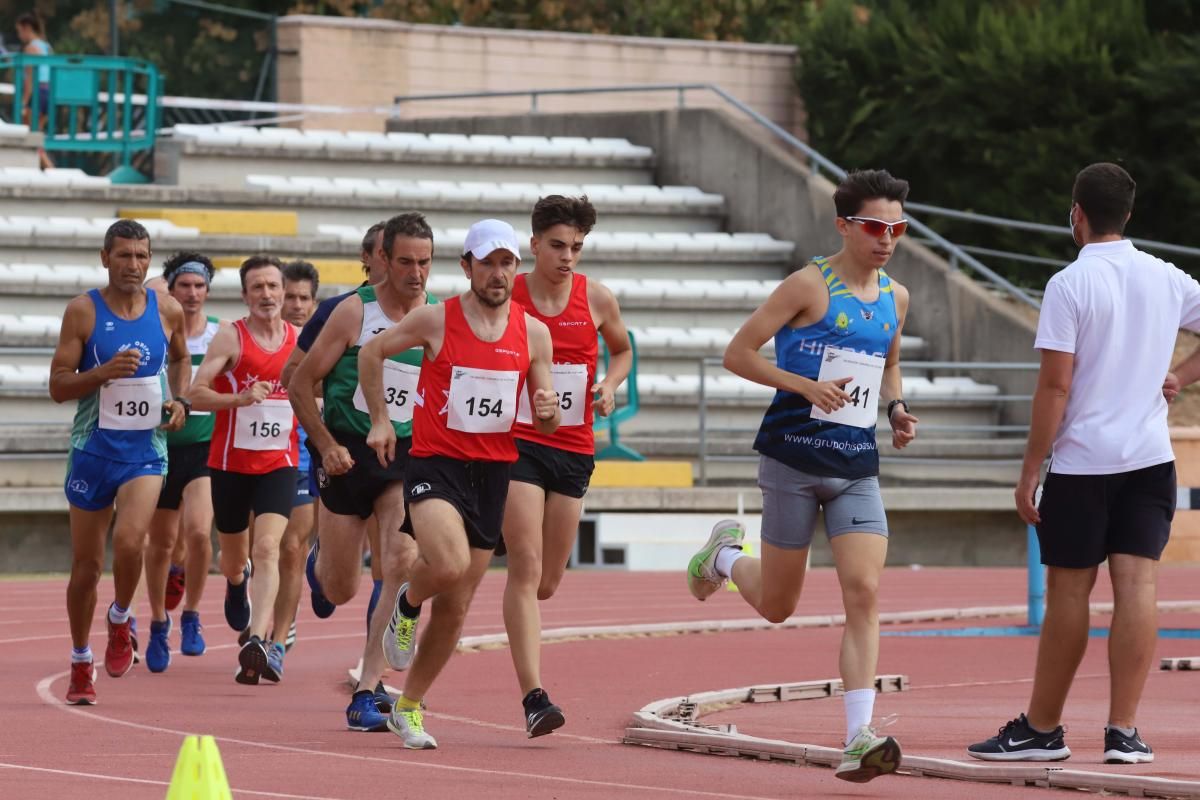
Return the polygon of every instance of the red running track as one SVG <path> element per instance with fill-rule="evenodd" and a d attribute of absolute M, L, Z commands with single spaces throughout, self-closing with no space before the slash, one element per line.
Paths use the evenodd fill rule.
<path fill-rule="evenodd" d="M 537 741 L 525 739 L 518 689 L 505 648 L 456 655 L 428 698 L 427 726 L 441 744 L 436 752 L 405 752 L 391 733 L 367 734 L 344 730 L 345 673 L 361 652 L 366 592 L 325 622 L 314 619 L 303 600 L 297 647 L 288 655 L 283 683 L 245 688 L 234 683 L 236 644 L 220 613 L 221 582 L 215 577 L 202 611 L 210 650 L 203 658 L 182 658 L 173 632 L 174 660 L 168 672 L 153 676 L 141 664 L 122 679 L 98 678 L 99 706 L 81 709 L 63 705 L 69 650 L 64 604 L 65 578 L 0 580 L 0 799 L 87 795 L 89 800 L 163 798 L 184 733 L 215 734 L 235 796 L 337 800 L 379 796 L 524 798 L 697 797 L 756 798 L 832 797 L 987 798 L 1055 797 L 1046 790 L 895 776 L 858 786 L 833 779 L 832 771 L 618 745 L 631 712 L 656 699 L 745 685 L 836 677 L 838 633 L 834 628 L 583 640 L 547 645 L 542 652 L 546 688 L 567 713 L 567 727 Z M 900 714 L 890 731 L 913 754 L 961 758 L 964 745 L 986 736 L 1025 707 L 1036 645 L 1035 638 L 897 638 L 883 640 L 880 673 L 907 673 L 913 690 L 879 698 L 878 714 Z M 557 597 L 543 605 L 544 627 L 749 618 L 750 610 L 731 592 L 698 604 L 687 593 L 682 573 L 570 572 Z M 884 575 L 882 611 L 1019 604 L 1024 598 L 1024 574 L 1018 569 L 896 569 Z M 1200 779 L 1200 744 L 1193 733 L 1200 706 L 1200 673 L 1155 673 L 1148 683 L 1141 724 L 1159 759 L 1137 773 Z M 737 708 L 710 719 L 736 722 L 744 733 L 835 746 L 843 731 L 841 701 L 825 700 Z M 1067 710 L 1073 769 L 1100 769 L 1096 742 L 1105 717 L 1104 641 L 1093 640 Z M 500 632 L 503 573 L 488 574 L 467 624 L 467 634 Z M 813 570 L 798 614 L 837 613 L 841 607 L 832 570 Z M 1197 570 L 1164 568 L 1162 599 L 1197 600 Z M 1200 643 L 1161 641 L 1159 655 L 1200 655 Z M 1197 615 L 1171 614 L 1164 625 L 1198 627 Z M 102 618 L 98 612 L 92 648 L 104 651 Z M 101 589 L 101 609 L 111 595 L 107 578 Z M 1094 599 L 1110 599 L 1103 580 Z"/>

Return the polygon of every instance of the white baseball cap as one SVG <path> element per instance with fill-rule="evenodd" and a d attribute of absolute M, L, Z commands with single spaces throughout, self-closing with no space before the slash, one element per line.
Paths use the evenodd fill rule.
<path fill-rule="evenodd" d="M 484 259 L 496 250 L 502 249 L 511 252 L 519 261 L 521 257 L 518 239 L 515 231 L 511 225 L 506 222 L 495 219 L 484 219 L 472 225 L 466 235 L 464 245 L 465 252 L 470 252 L 476 259 Z"/>

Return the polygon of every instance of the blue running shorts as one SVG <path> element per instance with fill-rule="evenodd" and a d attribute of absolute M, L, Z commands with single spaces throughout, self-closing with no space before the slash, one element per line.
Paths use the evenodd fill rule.
<path fill-rule="evenodd" d="M 81 450 L 72 448 L 69 454 L 67 475 L 64 484 L 65 494 L 70 504 L 87 511 L 98 511 L 112 506 L 119 488 L 133 479 L 144 476 L 164 476 L 168 470 L 166 460 L 154 460 L 146 462 L 124 462 L 109 460 Z"/>

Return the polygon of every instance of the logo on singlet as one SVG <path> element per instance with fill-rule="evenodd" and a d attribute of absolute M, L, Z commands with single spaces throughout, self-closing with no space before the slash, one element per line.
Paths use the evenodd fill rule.
<path fill-rule="evenodd" d="M 372 336 L 376 336 L 388 329 L 385 327 L 378 327 L 371 331 Z"/>
<path fill-rule="evenodd" d="M 580 320 L 574 321 L 561 321 L 557 324 L 562 327 L 584 326 L 588 324 L 586 321 Z"/>
<path fill-rule="evenodd" d="M 150 356 L 149 347 L 140 340 L 136 340 L 131 343 L 126 343 L 118 347 L 118 352 L 123 352 L 133 348 L 137 349 L 140 355 L 139 366 L 148 366 L 150 361 Z"/>
<path fill-rule="evenodd" d="M 872 310 L 860 309 L 861 317 L 866 321 L 870 321 L 873 319 L 874 313 Z"/>
<path fill-rule="evenodd" d="M 494 351 L 498 354 L 503 354 L 510 355 L 514 357 L 520 357 L 520 355 L 517 351 L 497 347 Z"/>
<path fill-rule="evenodd" d="M 79 479 L 74 479 L 68 484 L 68 488 L 73 492 L 83 494 L 87 492 L 90 487 L 86 481 Z"/>

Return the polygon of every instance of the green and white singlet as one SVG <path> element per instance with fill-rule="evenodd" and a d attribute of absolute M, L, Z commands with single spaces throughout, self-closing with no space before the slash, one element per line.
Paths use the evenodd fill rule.
<path fill-rule="evenodd" d="M 358 350 L 396 322 L 388 318 L 379 304 L 373 286 L 358 287 L 357 292 L 363 304 L 363 318 L 359 336 L 355 344 L 346 349 L 324 380 L 324 422 L 332 430 L 353 433 L 364 437 L 369 433 L 371 422 L 359 382 L 358 365 Z M 393 356 L 384 362 L 384 390 L 390 417 L 397 437 L 410 437 L 412 433 L 412 411 L 424 348 L 417 347 Z M 433 304 L 439 301 L 434 295 L 427 292 L 427 304 Z"/>
<path fill-rule="evenodd" d="M 192 410 L 184 426 L 181 430 L 167 433 L 167 446 L 172 447 L 207 442 L 213 437 L 214 418 L 211 412 Z M 208 315 L 205 326 L 199 335 L 187 338 L 187 344 L 191 359 L 193 375 L 203 360 L 209 346 L 219 328 L 219 319 Z"/>

